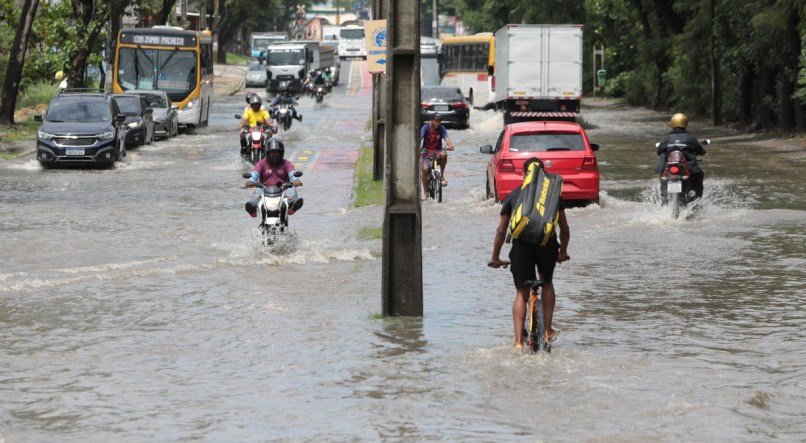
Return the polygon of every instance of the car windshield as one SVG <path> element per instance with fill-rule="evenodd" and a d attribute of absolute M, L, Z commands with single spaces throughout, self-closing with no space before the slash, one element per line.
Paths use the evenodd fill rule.
<path fill-rule="evenodd" d="M 249 67 L 248 71 L 253 71 L 260 72 L 264 70 L 264 69 L 260 63 L 252 63 Z"/>
<path fill-rule="evenodd" d="M 153 109 L 160 108 L 168 108 L 168 104 L 163 96 L 152 94 L 142 94 L 141 96 L 145 101 L 147 106 Z"/>
<path fill-rule="evenodd" d="M 462 100 L 462 95 L 460 91 L 454 88 L 426 88 L 422 90 L 421 97 L 422 101 L 426 101 L 434 99 L 443 100 Z"/>
<path fill-rule="evenodd" d="M 564 151 L 585 151 L 584 141 L 581 135 L 577 133 L 527 133 L 511 136 L 509 151 L 522 152 Z"/>
<path fill-rule="evenodd" d="M 111 121 L 110 117 L 109 106 L 104 100 L 88 100 L 84 101 L 74 100 L 61 100 L 51 103 L 46 116 L 46 121 L 53 122 L 107 122 Z"/>
<path fill-rule="evenodd" d="M 275 66 L 290 65 L 300 65 L 305 63 L 305 58 L 301 49 L 271 49 L 268 55 L 267 64 Z"/>
<path fill-rule="evenodd" d="M 140 115 L 140 106 L 138 97 L 115 97 L 115 100 L 121 112 L 127 115 L 131 116 Z"/>
<path fill-rule="evenodd" d="M 119 55 L 118 82 L 120 87 L 124 90 L 140 89 L 145 90 L 165 90 L 173 100 L 182 100 L 197 87 L 197 55 L 194 51 L 169 49 L 162 50 L 133 48 L 120 48 Z"/>
<path fill-rule="evenodd" d="M 363 28 L 361 29 L 342 29 L 340 32 L 340 39 L 363 39 L 365 36 L 365 32 Z"/>

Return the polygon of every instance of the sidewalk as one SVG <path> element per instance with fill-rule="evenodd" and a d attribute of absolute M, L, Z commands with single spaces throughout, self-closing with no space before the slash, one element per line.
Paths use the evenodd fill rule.
<path fill-rule="evenodd" d="M 245 80 L 245 74 L 247 70 L 247 65 L 228 65 L 214 64 L 214 95 L 231 95 L 243 89 Z"/>

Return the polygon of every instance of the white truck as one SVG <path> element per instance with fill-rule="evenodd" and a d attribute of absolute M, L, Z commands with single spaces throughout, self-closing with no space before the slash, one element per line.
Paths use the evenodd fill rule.
<path fill-rule="evenodd" d="M 504 124 L 533 120 L 575 120 L 580 110 L 582 90 L 583 25 L 544 25 L 510 24 L 495 32 L 495 74 L 492 85 L 494 92 L 494 107 L 504 112 Z"/>
<path fill-rule="evenodd" d="M 341 60 L 358 59 L 366 60 L 367 56 L 366 50 L 365 31 L 364 26 L 351 25 L 340 27 L 338 51 L 338 55 Z"/>
<path fill-rule="evenodd" d="M 319 41 L 307 40 L 298 40 L 272 44 L 267 48 L 266 67 L 268 81 L 267 92 L 278 92 L 280 83 L 287 82 L 292 92 L 302 91 L 302 82 L 308 75 L 310 71 L 334 67 L 335 59 L 334 49 L 330 46 L 320 46 Z"/>
<path fill-rule="evenodd" d="M 271 43 L 289 40 L 285 33 L 271 32 L 255 32 L 250 35 L 250 54 L 253 59 L 260 60 L 266 55 L 261 55 Z"/>

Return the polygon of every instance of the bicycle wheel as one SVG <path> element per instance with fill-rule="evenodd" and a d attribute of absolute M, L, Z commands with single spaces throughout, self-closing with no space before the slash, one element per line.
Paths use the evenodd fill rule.
<path fill-rule="evenodd" d="M 535 321 L 536 327 L 534 330 L 536 336 L 533 342 L 533 352 L 541 352 L 539 351 L 549 352 L 548 344 L 546 340 L 545 332 L 546 332 L 544 315 L 542 301 L 539 297 L 534 300 L 536 305 L 535 314 L 536 318 Z"/>
<path fill-rule="evenodd" d="M 442 201 L 443 192 L 443 188 L 441 178 L 441 176 L 438 176 L 436 186 L 437 184 L 437 201 L 441 203 Z"/>

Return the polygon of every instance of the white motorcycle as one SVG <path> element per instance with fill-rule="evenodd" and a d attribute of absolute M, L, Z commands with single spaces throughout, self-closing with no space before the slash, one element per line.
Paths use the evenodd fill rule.
<path fill-rule="evenodd" d="M 256 217 L 259 209 L 261 219 L 260 228 L 265 246 L 271 246 L 277 242 L 278 238 L 286 232 L 289 224 L 289 216 L 295 212 L 294 205 L 301 201 L 293 184 L 287 183 L 280 186 L 266 186 L 258 182 L 253 186 L 262 190 L 253 199 L 246 203 L 245 209 L 252 217 Z M 296 171 L 294 178 L 302 177 L 302 172 Z M 251 173 L 244 173 L 243 177 L 247 179 L 251 178 Z M 295 210 L 301 209 L 301 204 L 297 204 Z"/>

